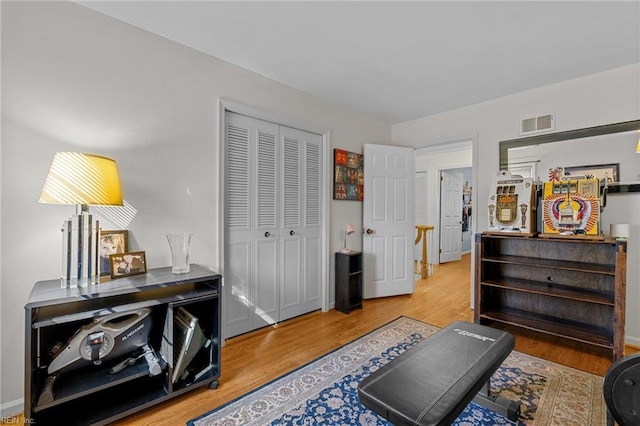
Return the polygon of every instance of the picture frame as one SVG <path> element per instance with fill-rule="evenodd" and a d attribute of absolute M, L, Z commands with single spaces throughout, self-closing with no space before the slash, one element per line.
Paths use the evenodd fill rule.
<path fill-rule="evenodd" d="M 364 173 L 364 167 L 363 156 L 364 155 L 340 149 L 334 149 L 334 183 L 333 200 L 346 200 L 363 201 Z"/>
<path fill-rule="evenodd" d="M 564 176 L 592 176 L 603 181 L 605 173 L 612 182 L 619 182 L 619 163 L 612 163 L 610 164 L 604 164 L 580 166 L 564 167 Z"/>
<path fill-rule="evenodd" d="M 120 254 L 112 254 L 109 256 L 110 262 L 110 277 L 113 279 L 135 275 L 145 274 L 147 271 L 145 251 L 137 251 L 135 252 L 128 252 Z"/>
<path fill-rule="evenodd" d="M 122 254 L 128 252 L 128 230 L 101 230 L 100 233 L 99 249 L 100 263 L 100 276 L 106 276 L 110 275 L 111 267 L 110 258 L 109 256 L 113 254 Z"/>

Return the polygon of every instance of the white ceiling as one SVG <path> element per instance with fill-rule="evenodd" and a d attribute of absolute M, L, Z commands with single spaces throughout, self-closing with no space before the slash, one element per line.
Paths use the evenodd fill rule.
<path fill-rule="evenodd" d="M 210 1 L 79 1 L 82 5 L 313 95 L 383 123 L 394 124 L 454 109 L 542 86 L 640 62 L 640 1 L 497 2 L 467 1 L 338 1 L 232 2 Z"/>

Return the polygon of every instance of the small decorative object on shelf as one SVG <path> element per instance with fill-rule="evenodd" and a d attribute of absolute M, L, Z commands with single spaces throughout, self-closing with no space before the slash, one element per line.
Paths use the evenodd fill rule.
<path fill-rule="evenodd" d="M 549 169 L 549 181 L 552 182 L 559 182 L 564 176 L 564 168 L 560 166 L 558 166 L 552 169 Z"/>
<path fill-rule="evenodd" d="M 568 175 L 557 181 L 546 182 L 544 186 L 542 206 L 543 210 L 544 234 L 577 235 L 586 235 L 599 238 L 601 233 L 600 226 L 600 213 L 603 206 L 600 196 L 600 183 L 598 179 L 592 178 L 577 177 L 573 179 Z"/>
<path fill-rule="evenodd" d="M 100 237 L 99 247 L 100 253 L 100 275 L 110 275 L 111 271 L 110 260 L 109 256 L 113 254 L 123 254 L 128 252 L 128 230 L 100 230 Z"/>
<path fill-rule="evenodd" d="M 620 241 L 626 241 L 630 236 L 630 224 L 610 224 L 610 233 L 611 237 L 616 239 Z"/>
<path fill-rule="evenodd" d="M 347 248 L 347 236 L 351 235 L 355 233 L 355 230 L 351 224 L 347 224 L 345 228 L 344 246 L 341 252 L 347 254 L 351 252 L 351 250 Z"/>
<path fill-rule="evenodd" d="M 510 171 L 502 170 L 495 175 L 488 201 L 489 223 L 489 232 L 502 233 L 514 233 L 526 235 L 532 235 L 536 233 L 535 200 L 536 187 L 532 178 L 526 178 L 519 175 L 512 175 Z"/>
<path fill-rule="evenodd" d="M 181 234 L 167 234 L 167 236 L 172 256 L 172 273 L 179 274 L 188 273 L 190 270 L 190 243 L 192 234 L 188 233 L 183 233 Z"/>
<path fill-rule="evenodd" d="M 134 275 L 143 274 L 147 272 L 145 251 L 138 251 L 136 252 L 130 252 L 121 254 L 109 255 L 111 276 L 112 279 Z"/>

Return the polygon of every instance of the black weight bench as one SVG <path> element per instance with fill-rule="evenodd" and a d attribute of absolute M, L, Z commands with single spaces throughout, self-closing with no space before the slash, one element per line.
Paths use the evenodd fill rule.
<path fill-rule="evenodd" d="M 509 333 L 481 325 L 458 321 L 442 329 L 416 345 L 361 381 L 358 387 L 358 396 L 362 404 L 396 425 L 450 425 L 472 400 L 505 416 L 514 422 L 520 414 L 520 404 L 501 397 L 489 395 L 489 381 L 491 376 L 508 356 L 515 346 L 515 337 Z"/>

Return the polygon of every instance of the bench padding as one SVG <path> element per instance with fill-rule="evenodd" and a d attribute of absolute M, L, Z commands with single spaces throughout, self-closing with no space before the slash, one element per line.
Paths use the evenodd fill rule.
<path fill-rule="evenodd" d="M 361 381 L 358 387 L 358 397 L 364 405 L 396 425 L 450 425 L 473 399 L 515 346 L 515 337 L 507 332 L 476 324 L 458 321 L 442 329 L 391 361 L 386 365 Z"/>

